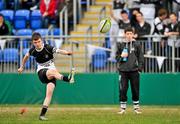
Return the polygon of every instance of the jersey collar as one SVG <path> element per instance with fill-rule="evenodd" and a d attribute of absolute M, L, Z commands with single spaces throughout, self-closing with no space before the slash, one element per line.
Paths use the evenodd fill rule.
<path fill-rule="evenodd" d="M 43 44 L 41 49 L 39 50 L 35 48 L 37 52 L 39 52 L 43 50 L 44 46 L 44 44 Z"/>

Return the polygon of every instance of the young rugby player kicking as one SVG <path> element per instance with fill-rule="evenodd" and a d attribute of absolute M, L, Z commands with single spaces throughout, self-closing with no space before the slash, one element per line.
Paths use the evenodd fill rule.
<path fill-rule="evenodd" d="M 58 49 L 54 47 L 47 44 L 44 44 L 42 38 L 40 34 L 35 32 L 32 36 L 32 42 L 33 46 L 29 51 L 24 57 L 22 61 L 22 65 L 18 70 L 19 73 L 23 72 L 24 66 L 29 57 L 32 56 L 34 57 L 38 65 L 37 70 L 38 75 L 41 82 L 46 84 L 46 96 L 44 100 L 43 105 L 39 118 L 41 120 L 47 120 L 47 118 L 45 116 L 46 113 L 49 105 L 50 104 L 54 89 L 56 85 L 56 79 L 58 80 L 62 80 L 70 83 L 74 83 L 74 77 L 75 71 L 73 67 L 71 71 L 72 72 L 68 75 L 70 76 L 63 76 L 63 75 L 59 73 L 54 64 L 54 60 L 53 62 L 54 57 L 53 53 L 59 53 L 65 55 L 72 55 L 72 52 L 69 52 L 65 50 Z"/>

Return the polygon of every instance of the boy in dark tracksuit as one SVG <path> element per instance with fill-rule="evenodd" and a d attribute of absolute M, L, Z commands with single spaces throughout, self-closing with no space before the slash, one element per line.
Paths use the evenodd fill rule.
<path fill-rule="evenodd" d="M 119 67 L 118 69 L 121 76 L 120 85 L 120 104 L 121 110 L 117 113 L 122 114 L 124 114 L 126 109 L 127 95 L 128 88 L 129 86 L 128 82 L 130 81 L 131 88 L 132 94 L 132 98 L 134 106 L 134 112 L 138 114 L 142 113 L 139 110 L 139 83 L 140 79 L 139 76 L 139 72 L 141 72 L 143 68 L 143 60 L 144 62 L 143 52 L 142 52 L 140 43 L 134 39 L 133 40 L 134 32 L 132 28 L 128 28 L 126 29 L 125 30 L 125 39 L 123 42 L 119 43 L 117 43 L 117 52 L 116 57 L 118 64 L 119 62 Z"/>

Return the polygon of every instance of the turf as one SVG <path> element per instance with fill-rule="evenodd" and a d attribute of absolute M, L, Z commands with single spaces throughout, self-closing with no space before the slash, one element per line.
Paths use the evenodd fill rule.
<path fill-rule="evenodd" d="M 49 109 L 47 115 L 47 116 L 49 120 L 45 122 L 40 121 L 39 122 L 38 117 L 40 110 L 40 106 L 38 105 L 1 105 L 0 108 L 0 124 L 54 124 L 180 124 L 180 106 L 142 106 L 142 112 L 144 112 L 140 115 L 137 115 L 133 113 L 132 108 L 133 107 L 129 106 L 125 115 L 118 115 L 117 112 L 119 108 L 117 107 L 119 106 L 105 105 L 72 105 L 52 105 Z M 27 107 L 27 113 L 26 111 L 23 115 L 19 114 L 22 107 Z"/>

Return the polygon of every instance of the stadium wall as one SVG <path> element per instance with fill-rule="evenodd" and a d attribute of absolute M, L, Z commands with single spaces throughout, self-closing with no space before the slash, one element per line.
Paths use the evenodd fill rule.
<path fill-rule="evenodd" d="M 76 84 L 68 84 L 61 81 L 57 81 L 57 85 L 55 91 L 52 102 L 54 104 L 118 104 L 118 99 L 119 95 L 118 92 L 119 88 L 118 79 L 119 79 L 118 74 L 112 73 L 105 73 L 101 74 L 77 74 L 75 78 L 76 78 Z M 41 104 L 45 96 L 45 85 L 41 84 L 36 74 L 0 74 L 0 104 Z M 180 74 L 141 74 L 140 96 L 141 100 L 141 104 L 148 105 L 180 105 Z M 131 103 L 131 95 L 129 90 L 128 92 L 129 100 L 128 102 Z"/>

